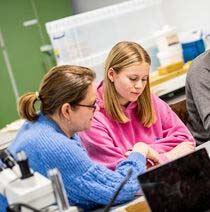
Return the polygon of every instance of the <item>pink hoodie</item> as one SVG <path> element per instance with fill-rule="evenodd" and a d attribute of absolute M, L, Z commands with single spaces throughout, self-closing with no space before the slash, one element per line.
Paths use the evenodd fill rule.
<path fill-rule="evenodd" d="M 157 120 L 151 127 L 147 128 L 142 125 L 137 117 L 136 118 L 137 103 L 135 102 L 130 103 L 127 107 L 123 107 L 123 110 L 126 115 L 131 121 L 124 123 L 117 122 L 107 116 L 104 108 L 102 96 L 103 83 L 101 83 L 98 88 L 97 92 L 97 96 L 99 103 L 100 110 L 95 112 L 91 129 L 83 132 L 79 133 L 82 143 L 88 152 L 89 156 L 98 163 L 102 164 L 111 169 L 114 170 L 117 164 L 123 160 L 126 159 L 125 154 L 129 149 L 132 149 L 134 144 L 140 141 L 144 142 L 160 153 L 163 160 L 167 161 L 166 157 L 163 153 L 167 152 L 185 140 L 190 140 L 195 146 L 195 142 L 192 136 L 184 124 L 165 102 L 158 97 L 152 94 L 152 100 L 156 112 Z"/>

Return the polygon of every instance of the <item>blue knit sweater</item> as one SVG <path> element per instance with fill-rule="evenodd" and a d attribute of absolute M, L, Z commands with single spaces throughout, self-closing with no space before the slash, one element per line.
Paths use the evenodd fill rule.
<path fill-rule="evenodd" d="M 128 159 L 122 162 L 117 166 L 115 171 L 112 171 L 92 161 L 88 156 L 86 152 L 80 143 L 79 137 L 75 134 L 69 139 L 59 127 L 56 123 L 46 117 L 40 113 L 39 118 L 36 122 L 26 122 L 21 128 L 12 144 L 9 147 L 10 152 L 14 155 L 20 150 L 24 150 L 28 156 L 30 165 L 33 170 L 47 176 L 47 170 L 57 167 L 61 173 L 65 188 L 67 192 L 68 198 L 71 205 L 76 205 L 88 211 L 98 206 L 107 204 L 127 174 L 129 169 L 133 168 L 133 173 L 130 179 L 122 189 L 115 203 L 122 203 L 133 199 L 136 193 L 140 189 L 137 180 L 137 175 L 145 171 L 146 160 L 144 156 L 139 153 L 131 153 L 128 158 Z M 1 212 L 5 205 L 5 201 L 1 195 L 0 202 Z"/>

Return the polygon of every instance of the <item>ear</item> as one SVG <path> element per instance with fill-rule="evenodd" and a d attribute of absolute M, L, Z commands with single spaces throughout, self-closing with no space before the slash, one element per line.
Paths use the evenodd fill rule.
<path fill-rule="evenodd" d="M 71 115 L 72 111 L 72 109 L 69 103 L 64 103 L 61 107 L 61 112 L 62 116 L 68 120 L 70 120 Z"/>
<path fill-rule="evenodd" d="M 109 68 L 107 73 L 108 77 L 112 83 L 113 81 L 114 83 L 114 80 L 116 73 L 113 68 Z"/>

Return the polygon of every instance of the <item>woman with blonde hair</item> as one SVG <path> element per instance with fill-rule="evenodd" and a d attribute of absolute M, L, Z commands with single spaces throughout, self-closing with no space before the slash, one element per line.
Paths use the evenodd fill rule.
<path fill-rule="evenodd" d="M 137 175 L 145 171 L 146 157 L 158 163 L 161 162 L 157 153 L 147 145 L 140 142 L 134 145 L 132 154 L 125 160 L 118 164 L 115 171 L 111 171 L 105 167 L 94 162 L 89 158 L 85 150 L 81 145 L 79 137 L 76 133 L 90 128 L 94 112 L 98 110 L 96 99 L 96 92 L 95 73 L 88 68 L 77 66 L 64 65 L 52 68 L 44 77 L 40 87 L 39 92 L 29 92 L 19 98 L 18 109 L 21 118 L 27 119 L 18 133 L 15 139 L 9 147 L 9 151 L 15 156 L 17 152 L 24 150 L 28 156 L 31 168 L 36 171 L 46 176 L 49 169 L 54 168 L 58 168 L 62 176 L 64 184 L 70 204 L 78 206 L 87 211 L 99 206 L 108 204 L 130 169 L 134 171 L 130 178 L 121 191 L 115 202 L 117 204 L 131 200 L 139 190 L 139 186 L 137 180 Z M 6 201 L 0 195 L 0 206 L 2 212 L 5 209 Z M 35 102 L 40 102 L 40 112 L 36 112 Z"/>
<path fill-rule="evenodd" d="M 97 92 L 97 99 L 100 109 L 94 115 L 91 129 L 80 133 L 81 140 L 91 158 L 113 170 L 114 170 L 119 163 L 126 158 L 129 153 L 131 153 L 135 144 L 140 141 L 145 143 L 158 152 L 163 162 L 171 160 L 193 151 L 195 144 L 194 139 L 186 127 L 168 105 L 155 95 L 150 93 L 149 76 L 149 71 L 151 63 L 150 57 L 143 47 L 134 42 L 128 42 L 124 41 L 117 44 L 113 47 L 108 56 L 105 65 L 105 77 L 98 87 Z"/>

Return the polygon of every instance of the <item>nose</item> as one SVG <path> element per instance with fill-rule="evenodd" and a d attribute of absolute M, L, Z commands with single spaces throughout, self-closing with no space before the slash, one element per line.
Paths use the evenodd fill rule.
<path fill-rule="evenodd" d="M 137 89 L 139 89 L 143 87 L 143 85 L 142 80 L 138 80 L 135 84 L 134 87 Z"/>

